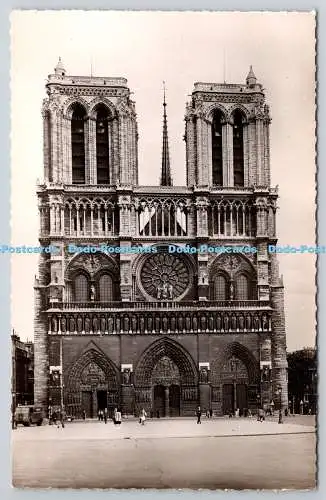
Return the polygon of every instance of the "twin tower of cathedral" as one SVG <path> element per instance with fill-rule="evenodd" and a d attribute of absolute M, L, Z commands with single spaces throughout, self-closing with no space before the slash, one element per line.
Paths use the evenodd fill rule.
<path fill-rule="evenodd" d="M 99 409 L 121 407 L 125 413 L 134 413 L 142 408 L 159 415 L 192 415 L 198 403 L 220 415 L 239 409 L 243 412 L 274 403 L 287 407 L 287 374 L 283 290 L 275 255 L 268 254 L 268 245 L 277 243 L 275 225 L 277 190 L 270 185 L 270 154 L 269 129 L 271 121 L 262 86 L 257 80 L 251 68 L 244 84 L 195 83 L 185 114 L 186 186 L 173 186 L 170 167 L 166 106 L 164 95 L 162 162 L 160 186 L 142 186 L 138 185 L 137 119 L 126 78 L 69 76 L 60 59 L 53 73 L 48 78 L 42 112 L 44 128 L 44 180 L 37 188 L 40 217 L 40 245 L 56 245 L 59 251 L 51 255 L 41 254 L 35 288 L 35 399 L 38 404 L 65 407 L 70 414 L 94 416 Z M 181 253 L 187 245 L 232 246 L 247 245 L 257 250 L 247 254 Z M 104 250 L 89 254 L 69 251 L 70 244 L 77 246 L 103 246 Z M 170 253 L 169 244 L 181 251 Z"/>
<path fill-rule="evenodd" d="M 125 78 L 113 78 L 68 76 L 60 59 L 46 86 L 48 95 L 43 106 L 44 130 L 44 159 L 45 181 L 75 185 L 138 185 L 137 124 L 135 104 L 130 98 L 130 92 Z M 244 84 L 195 83 L 191 101 L 186 106 L 185 123 L 187 187 L 230 187 L 270 186 L 269 145 L 269 131 L 270 117 L 263 90 L 251 68 Z M 170 168 L 167 129 L 166 103 L 164 94 L 163 140 L 161 185 L 172 185 Z"/>

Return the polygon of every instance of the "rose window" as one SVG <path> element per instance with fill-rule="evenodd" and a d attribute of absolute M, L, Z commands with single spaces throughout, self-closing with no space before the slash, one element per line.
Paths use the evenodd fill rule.
<path fill-rule="evenodd" d="M 189 284 L 189 272 L 183 260 L 178 256 L 162 253 L 150 256 L 149 256 L 142 267 L 140 275 L 141 283 L 147 293 L 153 298 L 167 300 L 172 300 L 182 295 L 186 290 Z"/>

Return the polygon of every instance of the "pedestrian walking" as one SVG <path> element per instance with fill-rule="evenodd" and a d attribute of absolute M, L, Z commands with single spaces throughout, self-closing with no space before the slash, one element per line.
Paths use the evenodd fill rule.
<path fill-rule="evenodd" d="M 258 416 L 257 420 L 260 422 L 264 421 L 265 420 L 265 416 L 263 408 L 259 408 L 258 412 Z"/>
<path fill-rule="evenodd" d="M 139 420 L 142 426 L 143 425 L 145 424 L 145 419 L 146 421 L 147 414 L 144 408 L 141 411 L 140 416 L 140 420 Z"/>
<path fill-rule="evenodd" d="M 107 424 L 108 414 L 108 410 L 106 407 L 104 410 L 104 420 L 105 424 Z"/>
<path fill-rule="evenodd" d="M 65 422 L 64 424 L 65 418 L 65 410 L 62 408 L 59 412 L 59 418 L 57 422 L 57 428 L 59 428 L 61 423 L 61 428 L 64 428 L 65 426 Z"/>
<path fill-rule="evenodd" d="M 82 412 L 82 417 L 85 422 L 86 419 L 86 412 L 84 409 Z"/>
<path fill-rule="evenodd" d="M 116 421 L 116 425 L 120 425 L 122 421 L 122 417 L 121 412 L 120 410 L 117 410 L 115 417 Z"/>
<path fill-rule="evenodd" d="M 98 419 L 100 422 L 101 418 L 101 410 L 98 410 Z"/>
<path fill-rule="evenodd" d="M 113 417 L 113 422 L 115 426 L 117 422 L 116 421 L 116 415 L 118 410 L 116 407 L 114 410 Z"/>
<path fill-rule="evenodd" d="M 211 407 L 209 410 L 210 417 L 211 419 L 213 415 L 213 411 Z"/>
<path fill-rule="evenodd" d="M 196 413 L 197 419 L 197 424 L 201 424 L 201 416 L 202 414 L 200 406 L 197 409 Z"/>

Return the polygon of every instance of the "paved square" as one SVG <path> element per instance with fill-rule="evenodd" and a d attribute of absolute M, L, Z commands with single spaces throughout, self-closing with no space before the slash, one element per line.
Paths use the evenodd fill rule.
<path fill-rule="evenodd" d="M 261 423 L 253 419 L 220 419 L 204 420 L 199 426 L 194 419 L 160 420 L 148 420 L 143 427 L 134 419 L 123 421 L 121 427 L 115 427 L 110 420 L 107 425 L 102 422 L 92 421 L 67 423 L 64 429 L 51 426 L 24 428 L 20 427 L 13 432 L 13 485 L 17 487 L 96 488 L 202 488 L 216 489 L 233 488 L 299 489 L 314 488 L 316 470 L 315 457 L 316 439 L 313 420 L 303 421 L 298 418 L 279 425 L 275 419 Z"/>

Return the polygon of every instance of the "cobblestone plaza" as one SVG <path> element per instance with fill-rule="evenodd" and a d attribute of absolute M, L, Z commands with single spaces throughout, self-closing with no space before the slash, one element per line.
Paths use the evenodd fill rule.
<path fill-rule="evenodd" d="M 260 423 L 255 419 L 203 419 L 202 425 L 197 425 L 195 419 L 165 419 L 147 421 L 143 427 L 134 419 L 123 421 L 119 428 L 110 421 L 106 424 L 96 421 L 67 423 L 64 429 L 53 426 L 36 427 L 27 429 L 20 427 L 13 432 L 13 484 L 18 487 L 99 488 L 142 488 L 275 489 L 307 489 L 316 487 L 316 437 L 313 417 L 301 417 L 297 416 L 280 425 L 274 420 Z"/>

